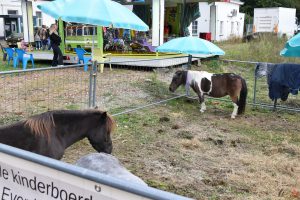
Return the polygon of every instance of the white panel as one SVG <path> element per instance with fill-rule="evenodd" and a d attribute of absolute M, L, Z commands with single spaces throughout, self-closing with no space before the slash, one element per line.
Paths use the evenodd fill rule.
<path fill-rule="evenodd" d="M 161 0 L 153 0 L 152 3 L 152 45 L 155 46 L 159 46 L 159 41 L 160 39 L 159 34 L 159 27 L 160 29 L 159 22 L 159 1 Z"/>
<path fill-rule="evenodd" d="M 24 41 L 27 42 L 34 42 L 34 38 L 33 23 L 33 15 L 32 6 L 32 2 L 29 2 L 22 0 L 21 6 L 22 10 L 23 23 L 24 35 Z"/>
<path fill-rule="evenodd" d="M 3 18 L 0 18 L 0 37 L 4 37 L 5 33 L 4 35 L 4 22 Z"/>
<path fill-rule="evenodd" d="M 154 46 L 158 46 L 162 44 L 163 44 L 164 28 L 164 0 L 153 0 L 152 3 L 152 45 Z"/>
<path fill-rule="evenodd" d="M 164 40 L 164 24 L 165 8 L 165 0 L 161 0 L 159 1 L 160 5 L 160 10 L 159 21 L 160 25 L 159 29 L 160 31 L 159 35 L 160 37 L 159 41 L 159 45 L 162 45 Z"/>
<path fill-rule="evenodd" d="M 62 199 L 69 200 L 73 199 L 80 200 L 115 200 L 119 199 L 128 200 L 141 200 L 148 199 L 143 197 L 105 185 L 96 183 L 92 181 L 85 179 L 50 168 L 28 161 L 2 153 L 0 153 L 1 160 L 0 161 L 0 189 L 1 199 L 6 200 L 10 199 L 23 200 L 27 199 L 30 200 L 47 200 Z"/>

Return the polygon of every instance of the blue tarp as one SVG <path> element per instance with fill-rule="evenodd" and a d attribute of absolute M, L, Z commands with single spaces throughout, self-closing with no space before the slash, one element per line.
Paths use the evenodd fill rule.
<path fill-rule="evenodd" d="M 274 65 L 274 67 L 271 74 L 270 73 L 268 84 L 269 82 L 269 96 L 272 100 L 280 98 L 283 100 L 287 99 L 289 93 L 291 93 L 295 95 L 299 93 L 298 92 L 300 87 L 300 65 L 298 64 L 293 64 L 286 63 L 282 64 L 278 64 Z"/>

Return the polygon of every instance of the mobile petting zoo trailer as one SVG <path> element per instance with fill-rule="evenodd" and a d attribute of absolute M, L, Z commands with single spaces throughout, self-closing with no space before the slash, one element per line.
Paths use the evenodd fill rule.
<path fill-rule="evenodd" d="M 275 7 L 273 8 L 255 8 L 254 11 L 254 15 L 253 32 L 261 33 L 265 33 L 267 32 L 272 33 L 276 33 L 280 35 L 286 34 L 289 37 L 293 36 L 296 32 L 297 30 L 297 26 L 296 9 L 294 8 Z"/>

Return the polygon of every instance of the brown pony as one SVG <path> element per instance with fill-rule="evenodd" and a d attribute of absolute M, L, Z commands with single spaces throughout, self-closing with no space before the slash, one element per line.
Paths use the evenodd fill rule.
<path fill-rule="evenodd" d="M 43 113 L 42 114 L 33 116 L 27 119 L 8 126 L 0 127 L 0 143 L 6 144 L 12 146 L 39 154 L 56 159 L 61 159 L 66 148 L 78 141 L 86 137 L 97 152 L 112 153 L 112 146 L 111 133 L 115 124 L 111 116 L 104 112 L 97 110 L 82 110 L 84 111 L 76 110 L 58 110 L 56 111 L 51 111 Z"/>
<path fill-rule="evenodd" d="M 200 112 L 204 112 L 206 110 L 206 106 L 204 100 L 204 95 L 207 95 L 213 97 L 219 98 L 228 95 L 231 97 L 234 107 L 234 109 L 232 113 L 231 118 L 235 118 L 237 114 L 242 114 L 245 110 L 247 94 L 247 86 L 245 80 L 241 77 L 237 75 L 232 73 L 214 74 L 209 73 L 205 71 L 194 71 L 188 70 L 190 71 L 177 71 L 173 77 L 172 81 L 169 88 L 170 91 L 173 92 L 181 85 L 185 85 L 189 96 L 189 86 L 197 93 L 201 107 Z"/>

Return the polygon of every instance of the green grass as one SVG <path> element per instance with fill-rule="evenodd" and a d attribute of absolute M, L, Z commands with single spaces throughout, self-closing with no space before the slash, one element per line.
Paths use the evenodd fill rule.
<path fill-rule="evenodd" d="M 137 140 L 138 144 L 146 144 L 152 141 L 156 138 L 155 134 L 144 134 L 145 130 L 148 127 L 155 126 L 158 122 L 159 124 L 159 116 L 149 113 L 142 114 L 144 113 L 132 113 L 134 114 L 129 114 L 117 116 L 115 118 L 117 122 L 118 126 L 118 134 L 122 135 L 122 137 L 127 137 L 131 139 L 132 140 Z"/>
<path fill-rule="evenodd" d="M 262 35 L 260 39 L 249 42 L 242 43 L 240 40 L 238 43 L 232 42 L 222 42 L 218 44 L 227 54 L 222 58 L 229 59 L 233 59 L 247 61 L 270 62 L 276 63 L 281 62 L 300 62 L 300 58 L 287 58 L 280 56 L 280 51 L 284 48 L 287 38 L 278 38 L 277 36 L 270 34 Z"/>
<path fill-rule="evenodd" d="M 1 50 L 0 55 L 0 72 L 3 71 L 4 71 L 21 70 L 22 68 L 22 63 L 20 62 L 18 67 L 17 68 L 13 68 L 13 61 L 10 61 L 10 62 L 9 66 L 7 60 L 5 61 L 3 61 L 3 54 Z M 35 60 L 35 68 L 46 67 L 51 65 L 51 63 L 40 62 L 36 62 Z M 27 65 L 27 69 L 31 69 L 32 67 L 30 60 Z"/>
<path fill-rule="evenodd" d="M 153 96 L 162 99 L 166 98 L 170 96 L 169 93 L 168 84 L 159 80 L 157 77 L 157 73 L 155 72 L 152 74 L 151 75 L 149 81 L 143 82 L 142 84 L 140 83 L 135 83 L 135 86 L 139 87 L 148 93 L 149 93 Z"/>
<path fill-rule="evenodd" d="M 80 105 L 72 104 L 68 105 L 66 105 L 66 109 L 72 110 L 76 110 L 80 109 Z"/>

